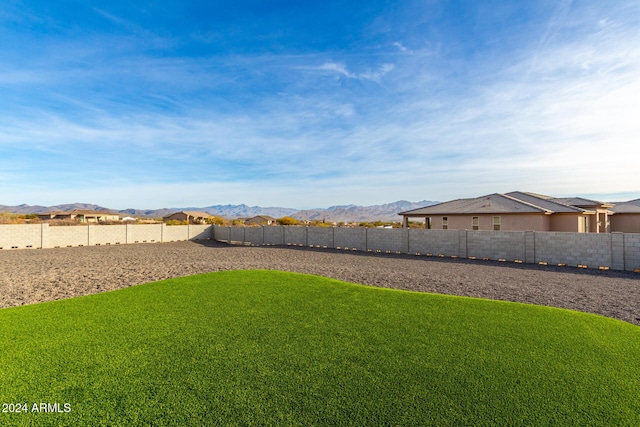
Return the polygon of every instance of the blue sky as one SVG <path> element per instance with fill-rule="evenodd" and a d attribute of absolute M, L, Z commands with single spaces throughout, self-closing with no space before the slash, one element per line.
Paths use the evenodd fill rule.
<path fill-rule="evenodd" d="M 310 208 L 352 203 L 367 205 L 403 200 L 445 200 L 518 190 L 561 196 L 577 195 L 612 201 L 640 198 L 640 4 L 637 0 L 605 1 L 334 1 L 36 1 L 4 0 L 0 5 L 0 204 L 94 203 L 118 209 L 176 207 L 240 204 Z"/>

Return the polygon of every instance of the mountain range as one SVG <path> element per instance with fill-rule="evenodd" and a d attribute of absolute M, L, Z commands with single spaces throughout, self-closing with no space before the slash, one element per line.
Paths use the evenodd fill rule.
<path fill-rule="evenodd" d="M 261 215 L 266 215 L 275 218 L 289 216 L 302 220 L 323 220 L 333 222 L 343 221 L 348 222 L 378 221 L 400 221 L 397 213 L 434 204 L 438 202 L 424 200 L 419 202 L 411 202 L 402 200 L 387 204 L 366 206 L 350 205 L 343 205 L 326 208 L 303 210 L 281 207 L 268 207 L 240 205 L 216 205 L 205 207 L 166 208 L 150 210 L 132 209 L 116 210 L 89 203 L 76 203 L 51 206 L 31 205 L 24 204 L 16 206 L 0 205 L 0 212 L 20 214 L 30 214 L 56 211 L 89 210 L 117 212 L 124 216 L 159 218 L 180 211 L 199 211 L 208 213 L 215 216 L 220 216 L 228 219 L 245 218 Z"/>

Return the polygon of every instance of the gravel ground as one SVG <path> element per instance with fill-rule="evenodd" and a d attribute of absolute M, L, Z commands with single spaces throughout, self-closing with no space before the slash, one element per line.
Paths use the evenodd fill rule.
<path fill-rule="evenodd" d="M 255 247 L 233 246 L 211 241 L 182 242 L 99 246 L 49 249 L 0 251 L 0 307 L 16 306 L 97 293 L 157 280 L 214 271 L 242 269 L 271 269 L 315 274 L 367 285 L 426 292 L 487 298 L 559 307 L 598 314 L 640 325 L 640 274 L 633 273 L 467 260 L 353 252 L 287 247 Z"/>

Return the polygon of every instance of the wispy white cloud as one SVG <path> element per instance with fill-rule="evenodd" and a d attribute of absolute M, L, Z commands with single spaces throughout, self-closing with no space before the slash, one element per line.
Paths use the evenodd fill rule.
<path fill-rule="evenodd" d="M 389 63 L 385 63 L 375 70 L 370 70 L 370 69 L 360 73 L 351 72 L 345 64 L 334 62 L 326 62 L 320 66 L 315 68 L 317 70 L 336 73 L 350 79 L 371 80 L 369 81 L 379 82 L 382 77 L 389 73 L 395 68 L 394 64 Z M 310 66 L 309 69 L 315 69 Z"/>
<path fill-rule="evenodd" d="M 403 52 L 407 52 L 408 49 L 403 45 L 399 42 L 394 42 L 393 45 Z"/>

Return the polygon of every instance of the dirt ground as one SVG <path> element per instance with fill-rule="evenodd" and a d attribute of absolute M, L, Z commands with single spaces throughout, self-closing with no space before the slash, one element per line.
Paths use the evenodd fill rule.
<path fill-rule="evenodd" d="M 557 267 L 405 255 L 393 255 L 291 247 L 257 247 L 235 246 L 209 241 L 116 245 L 32 250 L 0 250 L 0 307 L 17 306 L 103 292 L 163 279 L 215 271 L 245 269 L 270 269 L 315 274 L 372 286 L 512 301 L 565 308 L 598 314 L 640 325 L 640 273 L 577 269 L 569 267 Z"/>

